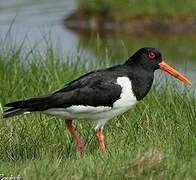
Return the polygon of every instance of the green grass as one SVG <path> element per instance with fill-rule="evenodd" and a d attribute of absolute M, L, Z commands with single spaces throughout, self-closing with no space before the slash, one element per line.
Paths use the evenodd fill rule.
<path fill-rule="evenodd" d="M 119 1 L 113 0 L 78 0 L 78 9 L 79 9 L 92 14 L 102 13 L 106 13 L 110 15 L 110 17 L 112 17 L 117 20 L 125 19 L 133 15 L 156 16 L 190 16 L 195 15 L 196 9 L 196 1 L 192 0 L 184 1 L 186 0 L 176 0 L 172 1 L 168 0 L 158 0 L 160 1 L 154 0 L 123 0 Z"/>
<path fill-rule="evenodd" d="M 94 124 L 85 121 L 79 122 L 75 122 L 75 126 L 80 133 L 81 137 L 86 144 L 86 154 L 82 157 L 76 152 L 74 143 L 66 129 L 63 121 L 54 117 L 42 115 L 38 113 L 6 119 L 0 118 L 0 173 L 9 176 L 15 176 L 19 175 L 24 179 L 122 179 L 194 179 L 196 175 L 196 98 L 189 94 L 189 88 L 185 88 L 180 91 L 177 87 L 176 81 L 169 81 L 165 79 L 167 85 L 161 85 L 158 81 L 145 100 L 136 105 L 133 109 L 109 122 L 105 128 L 107 153 L 100 156 L 94 136 Z M 56 90 L 72 79 L 100 65 L 84 65 L 77 56 L 75 59 L 65 58 L 63 61 L 50 50 L 46 55 L 40 56 L 33 54 L 31 60 L 28 61 L 21 55 L 20 50 L 0 55 L 0 100 L 1 108 L 7 102 L 15 100 L 43 94 Z M 159 91 L 155 89 L 159 86 Z"/>

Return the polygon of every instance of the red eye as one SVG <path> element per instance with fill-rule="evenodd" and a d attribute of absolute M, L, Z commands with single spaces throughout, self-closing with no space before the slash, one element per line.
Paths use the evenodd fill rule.
<path fill-rule="evenodd" d="M 155 53 L 151 51 L 151 53 L 150 51 L 148 55 L 149 59 L 154 59 L 156 55 L 155 54 Z"/>

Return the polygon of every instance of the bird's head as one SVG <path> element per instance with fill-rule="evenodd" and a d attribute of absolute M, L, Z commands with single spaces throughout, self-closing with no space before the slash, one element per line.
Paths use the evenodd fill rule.
<path fill-rule="evenodd" d="M 140 49 L 136 52 L 133 55 L 130 60 L 133 62 L 138 63 L 144 68 L 146 69 L 156 71 L 154 70 L 160 69 L 168 73 L 181 81 L 185 83 L 191 84 L 191 83 L 187 78 L 177 71 L 167 64 L 165 62 L 163 59 L 161 54 L 157 49 L 149 47 L 145 47 Z"/>

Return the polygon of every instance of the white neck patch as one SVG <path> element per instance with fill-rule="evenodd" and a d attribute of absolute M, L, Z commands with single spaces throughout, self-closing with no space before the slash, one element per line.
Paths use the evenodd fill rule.
<path fill-rule="evenodd" d="M 114 108 L 118 108 L 120 107 L 125 108 L 126 106 L 129 110 L 129 108 L 137 103 L 137 101 L 136 97 L 133 92 L 132 88 L 132 84 L 129 78 L 127 77 L 121 77 L 117 78 L 117 84 L 121 86 L 122 90 L 120 97 L 120 99 L 115 102 L 113 106 Z"/>

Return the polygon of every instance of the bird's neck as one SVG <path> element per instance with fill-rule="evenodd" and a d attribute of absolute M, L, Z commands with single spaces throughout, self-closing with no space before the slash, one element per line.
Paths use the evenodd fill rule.
<path fill-rule="evenodd" d="M 154 77 L 154 71 L 152 70 L 146 69 L 142 66 L 139 64 L 135 63 L 131 63 L 131 65 L 129 61 L 129 63 L 126 63 L 123 65 L 128 67 L 126 68 L 130 70 L 126 71 L 128 72 L 128 76 L 130 79 L 132 83 L 132 89 L 138 101 L 143 99 L 148 93 L 152 85 Z"/>

